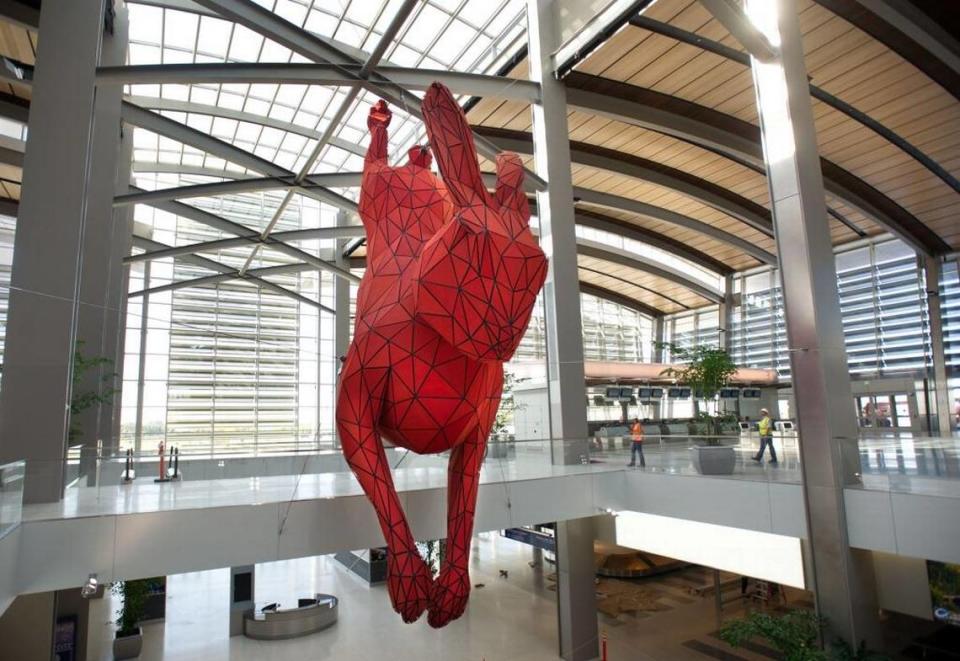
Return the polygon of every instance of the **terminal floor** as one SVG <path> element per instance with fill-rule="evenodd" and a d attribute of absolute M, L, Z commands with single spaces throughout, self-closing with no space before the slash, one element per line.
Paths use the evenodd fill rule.
<path fill-rule="evenodd" d="M 528 546 L 501 537 L 498 533 L 485 533 L 474 540 L 472 582 L 485 585 L 474 589 L 466 615 L 442 630 L 431 630 L 424 619 L 406 626 L 390 608 L 385 586 L 370 587 L 329 556 L 257 565 L 256 600 L 293 603 L 296 598 L 318 592 L 335 593 L 341 600 L 339 622 L 328 630 L 300 639 L 267 642 L 228 636 L 228 569 L 169 576 L 166 621 L 145 626 L 143 661 L 220 661 L 326 659 L 388 659 L 395 661 L 431 659 L 483 661 L 534 661 L 558 659 L 556 596 L 549 588 L 548 569 L 530 568 L 532 553 Z M 711 658 L 754 661 L 776 657 L 769 653 L 731 649 L 715 638 L 716 623 L 713 598 L 691 596 L 676 579 L 651 578 L 667 609 L 644 616 L 621 615 L 617 620 L 600 614 L 600 629 L 607 634 L 610 661 L 704 661 Z M 113 598 L 107 598 L 91 603 L 88 657 L 91 661 L 111 660 Z M 498 576 L 501 569 L 508 570 L 508 578 Z"/>
<path fill-rule="evenodd" d="M 960 437 L 948 438 L 891 434 L 859 439 L 861 477 L 864 489 L 960 498 Z M 752 460 L 759 448 L 759 439 L 744 437 L 736 447 L 737 465 L 731 476 L 711 476 L 740 480 L 770 481 L 799 484 L 801 479 L 799 454 L 795 439 L 776 438 L 774 442 L 778 457 L 776 465 L 770 462 L 769 450 L 764 461 L 759 463 Z M 690 459 L 687 444 L 668 440 L 649 439 L 644 445 L 646 464 L 645 471 L 694 476 L 698 475 Z M 591 455 L 594 460 L 606 463 L 621 463 L 625 468 L 630 461 L 630 449 L 620 447 L 596 452 Z M 641 470 L 638 466 L 630 470 Z"/>

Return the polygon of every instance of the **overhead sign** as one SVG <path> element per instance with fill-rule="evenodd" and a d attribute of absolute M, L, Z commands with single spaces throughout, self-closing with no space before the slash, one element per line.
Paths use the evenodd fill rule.
<path fill-rule="evenodd" d="M 524 528 L 511 528 L 503 531 L 503 536 L 535 547 L 544 550 L 556 553 L 556 541 L 554 537 L 545 533 L 531 530 Z"/>

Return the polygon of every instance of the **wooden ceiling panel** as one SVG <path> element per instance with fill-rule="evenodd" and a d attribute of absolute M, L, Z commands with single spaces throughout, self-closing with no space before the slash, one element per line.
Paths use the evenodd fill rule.
<path fill-rule="evenodd" d="M 628 58 L 631 51 L 638 46 L 639 41 L 635 30 L 627 26 L 616 33 L 589 56 L 575 66 L 576 71 L 592 75 L 603 75 L 608 68 L 615 63 Z"/>
<path fill-rule="evenodd" d="M 830 93 L 841 96 L 849 103 L 854 104 L 864 112 L 869 112 L 899 97 L 902 93 L 921 92 L 926 86 L 914 81 L 915 71 L 905 62 L 882 54 L 867 61 L 861 66 L 845 70 L 840 74 L 829 79 L 821 78 L 812 82 Z M 871 95 L 880 95 L 875 103 L 870 103 L 869 99 Z"/>
<path fill-rule="evenodd" d="M 669 225 L 657 220 L 623 211 L 603 208 L 583 203 L 579 203 L 577 207 L 589 211 L 597 211 L 645 229 L 656 231 L 657 228 L 672 228 L 672 236 L 690 247 L 707 253 L 735 269 L 747 268 L 758 265 L 757 261 L 736 248 L 704 235 L 687 229 Z"/>
<path fill-rule="evenodd" d="M 31 38 L 30 33 L 27 29 L 4 21 L 0 21 L 0 55 L 13 58 L 30 65 L 35 63 L 35 43 Z"/>
<path fill-rule="evenodd" d="M 831 209 L 832 209 L 854 224 L 857 228 L 869 235 L 877 235 L 886 232 L 882 227 L 845 203 L 832 196 L 828 196 L 828 201 Z"/>
<path fill-rule="evenodd" d="M 579 256 L 578 261 L 580 279 L 605 288 L 620 292 L 633 299 L 667 313 L 709 305 L 709 301 L 686 288 L 663 278 L 649 274 L 644 271 L 627 267 L 601 259 Z"/>
<path fill-rule="evenodd" d="M 671 22 L 682 13 L 688 11 L 691 6 L 698 4 L 699 0 L 672 0 L 668 2 L 654 2 L 644 10 L 643 15 L 659 21 Z"/>
<path fill-rule="evenodd" d="M 811 81 L 890 127 L 956 175 L 960 175 L 960 104 L 906 61 L 856 27 L 809 0 L 801 0 L 800 23 Z M 743 64 L 631 25 L 621 30 L 576 67 L 579 71 L 646 88 L 703 105 L 756 125 L 758 120 L 751 73 Z M 813 104 L 821 154 L 876 188 L 957 245 L 948 210 L 958 204 L 957 194 L 915 159 L 862 124 L 816 99 Z M 702 148 L 628 124 L 580 112 L 570 112 L 571 139 L 668 165 L 723 187 L 766 207 L 769 201 L 766 182 L 761 174 Z M 773 241 L 745 224 L 673 191 L 617 174 L 584 167 L 574 167 L 575 185 L 645 202 L 706 222 L 773 251 Z M 695 0 L 654 3 L 643 15 L 743 51 L 741 45 Z M 757 263 L 736 249 L 691 230 L 621 212 L 604 210 L 648 229 L 662 232 L 725 260 L 739 260 L 738 269 Z M 835 244 L 885 232 L 882 227 L 831 195 L 827 201 L 855 230 L 831 216 L 830 231 Z M 501 103 L 480 120 L 483 124 L 528 131 L 531 117 Z"/>
<path fill-rule="evenodd" d="M 473 105 L 467 113 L 468 120 L 473 124 L 481 124 L 485 122 L 492 113 L 493 113 L 506 102 L 502 99 L 490 97 L 480 99 L 475 105 Z"/>
<path fill-rule="evenodd" d="M 836 18 L 831 14 L 818 11 L 819 7 L 817 4 L 808 0 L 800 0 L 798 3 L 799 24 L 801 33 L 806 34 L 813 31 L 828 22 Z"/>
<path fill-rule="evenodd" d="M 3 187 L 6 195 L 9 199 L 20 200 L 21 191 L 21 187 L 19 183 L 13 182 L 3 181 Z"/>
<path fill-rule="evenodd" d="M 768 251 L 773 249 L 773 240 L 769 237 L 737 220 L 691 199 L 655 185 L 610 173 L 598 173 L 591 168 L 581 167 L 575 169 L 574 176 L 575 185 L 651 204 L 697 219 L 749 241 Z M 663 231 L 676 238 L 677 226 L 660 221 Z"/>
<path fill-rule="evenodd" d="M 635 75 L 637 71 L 654 63 L 661 58 L 666 56 L 671 50 L 677 47 L 677 43 L 671 39 L 657 35 L 646 33 L 638 42 L 636 47 L 625 56 L 611 64 L 598 75 L 617 80 L 626 80 Z"/>
<path fill-rule="evenodd" d="M 691 86 L 690 89 L 681 90 L 679 95 L 686 99 L 754 124 L 758 121 L 756 104 L 752 79 L 749 74 L 745 74 L 742 66 L 729 61 L 717 68 L 716 81 L 712 81 L 713 73 L 705 72 L 704 78 L 697 85 L 702 91 L 698 90 Z"/>
<path fill-rule="evenodd" d="M 852 65 L 868 62 L 872 59 L 885 53 L 885 48 L 841 19 L 835 17 L 803 35 L 803 44 L 808 75 L 816 81 L 828 81 L 833 76 L 849 70 Z"/>
<path fill-rule="evenodd" d="M 483 123 L 493 126 L 502 127 L 507 123 L 511 121 L 519 114 L 529 114 L 529 105 L 518 101 L 505 101 L 494 111 L 484 119 Z"/>
<path fill-rule="evenodd" d="M 720 56 L 694 48 L 695 56 L 686 64 L 679 68 L 676 73 L 666 77 L 656 83 L 656 89 L 661 92 L 685 98 L 689 95 L 703 93 L 705 86 L 711 86 L 715 84 L 722 84 L 736 77 L 741 71 L 743 67 Z"/>

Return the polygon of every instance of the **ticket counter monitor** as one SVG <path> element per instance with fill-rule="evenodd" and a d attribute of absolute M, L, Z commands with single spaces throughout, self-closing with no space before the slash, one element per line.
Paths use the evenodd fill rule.
<path fill-rule="evenodd" d="M 780 420 L 775 422 L 774 427 L 775 436 L 779 436 L 782 441 L 781 445 L 785 448 L 789 447 L 796 448 L 797 446 L 798 436 L 796 426 L 794 422 L 790 420 Z"/>

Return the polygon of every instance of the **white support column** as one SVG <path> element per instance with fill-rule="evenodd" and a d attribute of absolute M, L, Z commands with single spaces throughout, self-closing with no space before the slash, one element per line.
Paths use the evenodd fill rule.
<path fill-rule="evenodd" d="M 540 225 L 540 244 L 549 260 L 548 274 L 543 290 L 547 344 L 551 425 L 551 439 L 564 439 L 561 463 L 578 463 L 581 455 L 586 453 L 586 419 L 582 329 L 579 301 L 577 254 L 565 87 L 553 77 L 551 53 L 556 45 L 555 7 L 552 0 L 528 0 L 528 26 L 530 77 L 541 85 L 541 102 L 533 105 L 533 141 L 536 173 L 547 182 L 546 190 L 537 192 L 537 206 Z M 583 438 L 582 448 L 575 442 Z M 555 461 L 559 458 L 555 447 Z"/>
<path fill-rule="evenodd" d="M 942 271 L 942 260 L 938 257 L 925 257 L 924 261 L 926 288 L 934 383 L 934 395 L 937 417 L 937 432 L 948 437 L 952 430 L 952 409 L 949 395 L 941 304 L 939 287 Z"/>
<path fill-rule="evenodd" d="M 136 400 L 137 404 L 135 426 L 135 445 L 134 449 L 137 453 L 152 450 L 152 448 L 143 448 L 143 423 L 145 391 L 145 375 L 147 351 L 147 340 L 150 315 L 150 302 L 151 296 L 148 292 L 141 297 L 141 316 L 138 355 L 139 362 L 138 367 L 137 393 Z M 152 262 L 148 261 L 144 263 L 143 280 L 145 290 L 150 287 Z"/>
<path fill-rule="evenodd" d="M 130 268 L 123 263 L 123 258 L 130 254 L 133 234 L 133 205 L 114 208 L 111 242 L 111 267 L 108 278 L 108 293 L 104 331 L 105 344 L 102 355 L 113 359 L 114 382 L 115 393 L 111 401 L 103 406 L 101 429 L 108 425 L 103 448 L 112 452 L 120 450 L 121 410 L 121 389 L 123 380 L 129 276 Z M 133 127 L 128 125 L 122 128 L 116 187 L 118 192 L 128 190 L 131 175 L 133 148 Z M 148 296 L 144 296 L 141 303 L 146 307 Z M 145 332 L 146 324 L 145 318 L 140 332 Z"/>
<path fill-rule="evenodd" d="M 777 242 L 800 439 L 800 451 L 812 572 L 807 577 L 808 587 L 814 591 L 818 613 L 828 620 L 827 642 L 835 635 L 855 646 L 862 640 L 876 646 L 879 635 L 874 579 L 869 554 L 856 553 L 849 547 L 842 488 L 858 482 L 857 432 L 838 297 L 837 280 L 799 24 L 795 0 L 747 0 L 746 7 L 748 14 L 778 52 L 770 62 L 751 61 L 758 98 L 765 160 Z"/>
<path fill-rule="evenodd" d="M 0 400 L 0 460 L 28 459 L 23 500 L 30 503 L 58 501 L 62 494 L 72 383 L 73 352 L 81 288 L 82 254 L 88 203 L 87 183 L 91 168 L 96 73 L 104 24 L 104 0 L 77 0 L 45 3 L 40 14 L 40 41 L 34 73 L 30 118 L 12 273 L 2 393 Z M 113 173 L 96 173 L 113 182 Z"/>
<path fill-rule="evenodd" d="M 733 275 L 727 275 L 724 279 L 724 297 L 719 306 L 718 322 L 720 329 L 720 348 L 730 353 L 733 347 L 733 333 L 732 335 L 733 321 L 734 295 L 733 294 Z"/>
<path fill-rule="evenodd" d="M 334 323 L 334 349 L 336 374 L 340 374 L 341 358 L 345 357 L 349 347 L 350 339 L 350 284 L 345 278 L 334 277 L 334 309 L 336 313 Z M 349 258 L 343 256 L 343 252 L 348 242 L 348 239 L 337 239 L 335 253 L 335 264 L 342 269 L 349 269 Z M 343 211 L 337 213 L 337 226 L 345 226 L 350 225 L 350 215 Z M 335 430 L 335 445 L 340 448 L 339 432 Z"/>
<path fill-rule="evenodd" d="M 579 463 L 588 455 L 582 327 L 581 323 L 577 253 L 565 86 L 553 77 L 554 66 L 551 55 L 559 45 L 556 21 L 559 13 L 555 0 L 527 0 L 530 78 L 541 85 L 541 101 L 533 106 L 533 141 L 536 172 L 546 183 L 546 190 L 537 193 L 537 205 L 540 224 L 540 244 L 549 260 L 548 273 L 543 292 L 547 346 L 548 390 L 554 463 L 566 464 Z M 593 529 L 591 520 L 556 522 L 560 656 L 569 661 L 584 661 L 598 657 L 598 632 L 594 590 Z"/>

